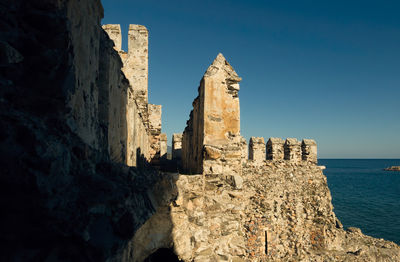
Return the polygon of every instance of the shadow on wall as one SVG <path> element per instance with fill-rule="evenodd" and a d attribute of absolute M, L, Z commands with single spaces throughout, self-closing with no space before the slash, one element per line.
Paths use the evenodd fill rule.
<path fill-rule="evenodd" d="M 137 252 L 128 245 L 137 231 L 155 212 L 159 206 L 167 206 L 169 199 L 164 199 L 165 204 L 160 205 L 156 199 L 175 183 L 169 179 L 166 189 L 158 184 L 164 178 L 147 164 L 139 150 L 140 164 L 137 168 L 125 166 L 127 141 L 126 120 L 127 82 L 120 69 L 121 61 L 99 23 L 103 12 L 100 1 L 65 1 L 61 4 L 57 0 L 41 1 L 13 0 L 2 6 L 0 37 L 0 199 L 2 211 L 0 218 L 0 261 L 122 261 L 122 254 L 133 254 Z"/>

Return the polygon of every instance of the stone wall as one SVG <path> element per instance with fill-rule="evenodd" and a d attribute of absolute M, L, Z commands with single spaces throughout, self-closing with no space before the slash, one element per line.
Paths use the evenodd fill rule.
<path fill-rule="evenodd" d="M 247 160 L 249 157 L 249 152 L 247 142 L 245 138 L 243 137 L 241 137 L 241 154 L 242 162 L 248 161 Z"/>
<path fill-rule="evenodd" d="M 167 135 L 165 133 L 161 133 L 163 134 L 160 134 L 160 158 L 163 159 L 167 159 Z"/>
<path fill-rule="evenodd" d="M 230 172 L 234 174 L 240 174 L 241 166 L 241 154 L 240 117 L 240 111 L 238 94 L 240 78 L 226 60 L 220 53 L 207 70 L 200 82 L 198 97 L 193 101 L 193 108 L 183 134 L 182 155 L 182 159 L 183 167 L 186 172 L 193 173 L 221 174 L 223 172 Z"/>
<path fill-rule="evenodd" d="M 291 161 L 271 161 L 264 165 L 254 165 L 251 160 L 243 165 L 242 181 L 227 180 L 225 176 L 164 174 L 165 180 L 160 188 L 170 188 L 165 194 L 158 195 L 158 203 L 164 202 L 157 210 L 156 214 L 139 229 L 132 243 L 133 249 L 138 251 L 133 254 L 133 261 L 141 261 L 160 248 L 172 248 L 177 256 L 183 261 L 234 261 L 238 262 L 257 261 L 371 261 L 398 261 L 400 257 L 400 248 L 392 242 L 363 235 L 359 229 L 351 228 L 345 231 L 334 213 L 326 178 L 319 167 L 304 161 L 293 165 Z"/>
<path fill-rule="evenodd" d="M 73 57 L 74 61 L 71 70 L 71 77 L 70 81 L 74 82 L 75 89 L 66 90 L 67 96 L 67 106 L 69 111 L 67 122 L 72 131 L 82 138 L 84 142 L 96 149 L 104 149 L 101 142 L 102 138 L 106 134 L 98 132 L 100 125 L 98 116 L 99 114 L 99 89 L 98 85 L 100 57 L 100 39 L 102 36 L 102 31 L 97 28 L 93 30 L 93 25 L 99 23 L 103 13 L 102 7 L 98 4 L 86 9 L 87 15 L 82 17 L 79 3 L 72 1 L 67 10 L 71 28 L 75 28 L 71 32 L 71 47 L 73 50 Z M 118 70 L 114 72 L 118 76 Z"/>
<path fill-rule="evenodd" d="M 148 101 L 148 31 L 146 27 L 142 25 L 136 25 L 133 24 L 129 25 L 128 38 L 128 51 L 126 56 L 122 56 L 124 64 L 123 70 L 128 79 L 133 87 L 135 100 L 139 101 L 138 102 L 139 109 L 144 112 L 147 111 Z"/>
<path fill-rule="evenodd" d="M 301 146 L 302 152 L 302 160 L 304 161 L 308 161 L 313 163 L 317 163 L 317 146 L 315 141 L 311 139 L 303 139 Z"/>
<path fill-rule="evenodd" d="M 264 139 L 263 137 L 252 137 L 250 138 L 249 149 L 249 158 L 250 160 L 254 160 L 256 162 L 263 162 L 266 158 L 266 148 L 265 144 Z"/>
<path fill-rule="evenodd" d="M 160 158 L 160 145 L 161 127 L 162 107 L 163 106 L 159 105 L 148 104 L 149 125 L 150 137 L 149 136 L 150 142 L 149 140 L 150 150 L 149 155 L 152 162 L 157 162 Z"/>
<path fill-rule="evenodd" d="M 99 121 L 101 133 L 104 132 L 104 144 L 108 145 L 107 150 L 111 160 L 114 162 L 123 163 L 127 163 L 127 96 L 130 88 L 129 83 L 121 71 L 122 63 L 117 54 L 112 47 L 113 43 L 107 39 L 107 35 L 103 32 L 103 39 L 100 43 L 100 51 L 102 55 L 102 59 L 100 59 L 99 68 Z"/>
<path fill-rule="evenodd" d="M 119 24 L 106 24 L 108 25 L 104 25 L 103 28 L 107 33 L 110 38 L 114 43 L 114 49 L 118 52 L 122 50 L 122 43 L 121 28 Z"/>
<path fill-rule="evenodd" d="M 174 133 L 172 137 L 172 160 L 179 161 L 181 161 L 182 157 L 182 138 L 183 140 L 182 134 Z"/>
<path fill-rule="evenodd" d="M 267 150 L 266 148 L 267 154 L 267 159 L 270 160 L 283 160 L 284 158 L 284 140 L 283 140 L 280 138 L 269 138 L 269 139 L 266 146 L 267 146 Z"/>
<path fill-rule="evenodd" d="M 1 250 L 0 261 L 130 261 L 119 255 L 128 251 L 127 244 L 137 230 L 155 211 L 152 200 L 162 189 L 152 190 L 159 174 L 149 169 L 140 169 L 123 165 L 136 158 L 129 156 L 128 143 L 132 149 L 137 145 L 145 151 L 148 129 L 133 96 L 133 88 L 121 70 L 122 62 L 111 41 L 100 25 L 103 9 L 100 0 L 41 1 L 37 0 L 7 0 L 1 2 L 0 15 L 0 141 L 0 197 L 3 201 L 0 231 Z M 131 126 L 126 125 L 129 117 Z"/>
<path fill-rule="evenodd" d="M 183 133 L 181 154 L 182 156 L 182 166 L 187 173 L 202 173 L 203 147 L 203 143 L 202 139 L 204 131 L 204 120 L 203 113 L 201 109 L 203 106 L 204 100 L 203 102 L 204 93 L 203 88 L 199 88 L 199 94 L 197 98 L 192 102 L 193 109 L 190 113 L 189 119 Z M 201 81 L 200 86 L 204 85 L 204 81 Z"/>
<path fill-rule="evenodd" d="M 254 163 L 261 163 L 266 161 L 264 160 L 272 161 L 276 161 L 285 160 L 289 161 L 293 163 L 299 163 L 305 161 L 311 164 L 317 164 L 317 145 L 315 141 L 311 139 L 303 139 L 301 142 L 294 138 L 288 138 L 284 140 L 280 138 L 269 138 L 267 144 L 264 143 L 264 138 L 260 137 L 251 137 L 249 145 L 249 157 L 248 159 Z M 244 161 L 248 160 L 244 157 Z"/>
<path fill-rule="evenodd" d="M 295 138 L 287 138 L 284 145 L 284 158 L 285 160 L 289 160 L 293 162 L 298 162 L 302 160 L 301 143 Z"/>
<path fill-rule="evenodd" d="M 161 112 L 161 105 L 156 105 L 148 104 L 148 30 L 143 25 L 130 25 L 128 33 L 128 52 L 121 50 L 121 30 L 120 25 L 111 24 L 102 26 L 114 43 L 114 47 L 117 51 L 123 63 L 122 70 L 128 81 L 127 101 L 126 116 L 127 114 L 126 125 L 127 132 L 126 153 L 126 163 L 131 166 L 136 166 L 139 161 L 143 160 L 156 163 L 160 157 Z"/>

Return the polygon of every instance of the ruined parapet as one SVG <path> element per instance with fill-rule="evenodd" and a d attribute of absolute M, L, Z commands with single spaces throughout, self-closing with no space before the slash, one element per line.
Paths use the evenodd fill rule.
<path fill-rule="evenodd" d="M 182 156 L 182 134 L 178 133 L 174 133 L 172 137 L 172 159 L 178 161 L 180 161 Z"/>
<path fill-rule="evenodd" d="M 252 160 L 256 162 L 263 162 L 265 159 L 266 161 L 266 149 L 265 142 L 263 137 L 252 137 L 250 138 L 249 147 L 249 160 Z"/>
<path fill-rule="evenodd" d="M 106 24 L 108 25 L 103 25 L 102 27 L 107 33 L 111 40 L 113 40 L 114 44 L 114 49 L 117 51 L 121 51 L 122 45 L 122 41 L 121 28 L 119 24 Z"/>
<path fill-rule="evenodd" d="M 107 33 L 110 39 L 114 41 L 115 49 L 117 50 L 123 64 L 122 70 L 127 80 L 127 88 L 125 96 L 125 101 L 121 101 L 121 105 L 126 105 L 125 113 L 120 115 L 126 115 L 126 147 L 119 149 L 126 152 L 126 164 L 130 166 L 136 166 L 139 161 L 150 161 L 159 155 L 160 151 L 160 143 L 159 136 L 161 132 L 161 106 L 148 105 L 148 32 L 145 26 L 139 25 L 130 25 L 128 35 L 128 52 L 121 50 L 121 30 L 120 25 L 103 25 L 103 28 Z M 117 87 L 109 86 L 113 91 L 118 90 Z M 112 152 L 116 152 L 118 156 L 118 148 Z"/>
<path fill-rule="evenodd" d="M 280 138 L 269 138 L 269 139 L 266 146 L 266 156 L 267 160 L 283 160 L 284 158 L 284 140 Z"/>
<path fill-rule="evenodd" d="M 183 135 L 183 149 L 182 161 L 184 170 L 189 173 L 222 174 L 220 173 L 241 174 L 241 164 L 242 158 L 240 128 L 240 109 L 238 95 L 240 78 L 226 60 L 222 54 L 218 54 L 203 76 L 198 89 L 198 97 L 194 100 L 192 111 Z"/>
<path fill-rule="evenodd" d="M 302 152 L 302 159 L 303 161 L 307 161 L 312 163 L 317 164 L 317 145 L 314 139 L 303 139 L 302 142 L 301 146 Z"/>
<path fill-rule="evenodd" d="M 165 133 L 161 133 L 160 136 L 160 158 L 162 159 L 166 159 L 167 157 L 167 135 Z"/>
<path fill-rule="evenodd" d="M 285 160 L 289 160 L 295 162 L 299 162 L 302 160 L 301 143 L 295 138 L 287 138 L 284 145 L 284 158 Z"/>

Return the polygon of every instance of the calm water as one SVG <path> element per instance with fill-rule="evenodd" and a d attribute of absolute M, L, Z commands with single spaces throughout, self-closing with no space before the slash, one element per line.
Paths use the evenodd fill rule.
<path fill-rule="evenodd" d="M 332 195 L 332 199 L 335 213 L 345 228 L 352 226 L 361 228 L 364 233 L 373 237 L 382 238 L 393 241 L 400 245 L 400 172 L 387 171 L 383 171 L 383 168 L 395 165 L 400 165 L 400 160 L 386 159 L 319 159 L 319 165 L 323 165 L 327 168 L 323 171 L 327 178 L 329 187 Z"/>

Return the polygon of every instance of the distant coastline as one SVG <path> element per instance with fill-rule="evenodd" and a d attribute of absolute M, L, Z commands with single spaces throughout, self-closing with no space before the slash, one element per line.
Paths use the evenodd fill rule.
<path fill-rule="evenodd" d="M 392 166 L 390 167 L 384 168 L 385 171 L 400 171 L 400 166 Z"/>

